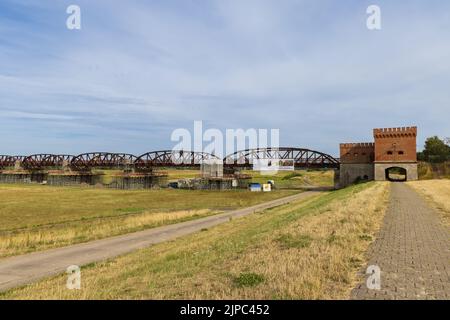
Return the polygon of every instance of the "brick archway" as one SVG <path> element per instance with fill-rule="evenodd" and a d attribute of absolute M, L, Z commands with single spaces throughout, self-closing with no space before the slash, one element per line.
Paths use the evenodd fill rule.
<path fill-rule="evenodd" d="M 410 181 L 411 180 L 417 180 L 417 164 L 415 163 L 376 163 L 375 166 L 375 180 L 381 181 L 392 180 L 394 179 L 388 179 L 387 172 L 388 171 L 393 168 L 397 168 L 405 171 L 406 180 Z"/>

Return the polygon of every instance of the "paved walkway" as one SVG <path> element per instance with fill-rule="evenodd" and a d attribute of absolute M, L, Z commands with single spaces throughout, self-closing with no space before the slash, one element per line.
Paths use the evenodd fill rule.
<path fill-rule="evenodd" d="M 0 260 L 0 292 L 36 281 L 42 278 L 64 272 L 68 266 L 73 265 L 80 266 L 118 256 L 134 250 L 177 238 L 186 235 L 226 222 L 233 218 L 239 217 L 306 198 L 319 193 L 314 190 L 305 192 L 259 204 L 254 206 L 194 220 L 170 225 L 133 233 L 66 247 L 28 254 Z"/>
<path fill-rule="evenodd" d="M 414 191 L 404 183 L 391 183 L 390 203 L 384 219 L 384 223 L 379 235 L 369 250 L 369 260 L 368 265 L 378 265 L 381 270 L 381 290 L 368 289 L 366 285 L 366 275 L 362 276 L 361 283 L 352 291 L 351 299 L 450 299 L 450 230 L 440 220 L 439 213 L 435 211 Z"/>

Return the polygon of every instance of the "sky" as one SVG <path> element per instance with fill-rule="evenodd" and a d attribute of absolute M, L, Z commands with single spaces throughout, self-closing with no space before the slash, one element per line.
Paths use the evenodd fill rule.
<path fill-rule="evenodd" d="M 450 137 L 450 1 L 362 0 L 152 0 L 148 1 L 76 0 L 0 0 L 0 154 L 19 155 L 38 153 L 76 154 L 94 151 L 124 152 L 139 155 L 152 150 L 170 149 L 177 143 L 170 140 L 172 131 L 182 127 L 192 131 L 194 120 L 202 120 L 204 129 L 280 129 L 280 145 L 314 149 L 337 156 L 340 142 L 371 142 L 373 128 L 411 126 L 418 126 L 418 149 L 422 148 L 425 138 L 434 135 Z M 374 4 L 381 8 L 381 30 L 370 30 L 366 27 L 367 7 Z M 81 30 L 68 30 L 66 8 L 73 3 L 81 8 Z"/>

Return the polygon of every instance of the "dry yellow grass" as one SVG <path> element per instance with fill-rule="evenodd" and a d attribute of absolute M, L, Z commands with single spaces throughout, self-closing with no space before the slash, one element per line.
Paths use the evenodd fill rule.
<path fill-rule="evenodd" d="M 56 247 L 68 245 L 75 243 L 103 238 L 145 229 L 207 216 L 218 213 L 218 211 L 204 209 L 202 210 L 189 210 L 170 212 L 164 212 L 154 213 L 148 212 L 136 215 L 122 217 L 110 218 L 106 220 L 94 220 L 89 223 L 81 224 L 77 223 L 73 224 L 68 223 L 61 226 L 55 226 L 48 228 L 44 228 L 17 233 L 6 233 L 0 235 L 0 257 L 15 255 L 37 250 L 43 250 Z"/>
<path fill-rule="evenodd" d="M 239 287 L 226 285 L 217 293 L 212 296 L 205 294 L 209 291 L 210 283 L 214 283 L 214 278 L 204 279 L 200 282 L 191 281 L 187 286 L 193 286 L 196 282 L 196 298 L 241 299 L 266 299 L 270 298 L 297 299 L 344 299 L 348 297 L 350 291 L 356 284 L 355 272 L 365 260 L 364 254 L 380 227 L 386 206 L 388 193 L 387 184 L 380 184 L 359 193 L 354 197 L 338 201 L 334 201 L 288 226 L 269 235 L 265 241 L 254 247 L 249 249 L 238 258 L 233 260 L 227 267 L 229 273 L 236 276 L 242 273 L 254 273 L 260 275 L 266 280 L 256 287 Z"/>
<path fill-rule="evenodd" d="M 426 198 L 428 202 L 442 214 L 443 220 L 446 225 L 450 225 L 450 179 L 443 179 L 439 180 L 438 179 L 434 180 L 428 180 L 410 181 L 406 183 Z"/>
<path fill-rule="evenodd" d="M 17 230 L 25 228 L 47 227 L 52 225 L 77 221 L 86 223 L 93 220 L 120 216 L 148 211 L 155 212 L 167 212 L 183 210 L 199 210 L 203 209 L 222 210 L 238 208 L 255 204 L 294 194 L 295 191 L 280 190 L 268 193 L 257 193 L 244 190 L 215 191 L 209 190 L 173 190 L 169 189 L 153 190 L 120 190 L 79 187 L 56 187 L 26 184 L 22 185 L 0 185 L 0 232 Z"/>
<path fill-rule="evenodd" d="M 105 262 L 82 268 L 82 290 L 67 290 L 65 286 L 66 276 L 62 275 L 0 295 L 4 299 L 194 299 L 202 298 L 215 299 L 274 299 L 346 299 L 356 280 L 356 273 L 365 262 L 365 253 L 380 227 L 387 203 L 389 183 L 368 183 L 320 195 L 308 200 L 294 203 L 255 214 L 173 241 L 157 245 Z"/>
<path fill-rule="evenodd" d="M 75 187 L 54 187 L 34 185 L 0 185 L 0 258 L 18 254 L 68 245 L 163 225 L 193 219 L 228 210 L 244 207 L 294 194 L 296 191 L 279 190 L 269 193 L 255 193 L 244 190 L 228 191 L 158 190 L 110 190 Z"/>

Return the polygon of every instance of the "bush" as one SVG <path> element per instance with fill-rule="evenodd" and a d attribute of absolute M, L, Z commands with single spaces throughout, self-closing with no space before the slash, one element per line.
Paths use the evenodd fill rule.
<path fill-rule="evenodd" d="M 264 282 L 264 277 L 261 275 L 254 273 L 241 273 L 238 277 L 234 278 L 234 283 L 239 287 L 250 287 L 255 286 L 263 282 Z"/>
<path fill-rule="evenodd" d="M 294 236 L 290 234 L 286 234 L 281 236 L 277 239 L 283 248 L 304 248 L 309 247 L 312 241 L 311 237 L 307 235 L 302 235 Z"/>
<path fill-rule="evenodd" d="M 440 163 L 435 163 L 419 162 L 418 167 L 418 176 L 420 180 L 435 179 L 450 178 L 450 161 L 446 161 L 448 162 Z"/>
<path fill-rule="evenodd" d="M 281 179 L 284 180 L 288 180 L 295 177 L 302 177 L 303 175 L 303 174 L 298 172 L 295 172 L 288 174 Z"/>

